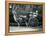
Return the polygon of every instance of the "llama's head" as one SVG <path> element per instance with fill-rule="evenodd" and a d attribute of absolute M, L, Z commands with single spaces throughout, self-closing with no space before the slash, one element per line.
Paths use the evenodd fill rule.
<path fill-rule="evenodd" d="M 16 8 L 14 4 L 12 10 L 13 15 L 17 14 L 16 13 L 17 7 Z"/>

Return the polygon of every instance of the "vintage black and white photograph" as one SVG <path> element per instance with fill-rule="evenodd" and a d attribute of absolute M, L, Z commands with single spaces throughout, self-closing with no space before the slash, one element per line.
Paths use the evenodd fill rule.
<path fill-rule="evenodd" d="M 27 31 L 34 32 L 41 32 L 43 27 L 41 26 L 43 26 L 42 22 L 43 24 L 42 18 L 43 20 L 43 5 L 30 4 L 21 4 L 9 3 L 9 26 L 10 30 L 9 28 L 10 31 L 8 32 L 29 32 Z"/>

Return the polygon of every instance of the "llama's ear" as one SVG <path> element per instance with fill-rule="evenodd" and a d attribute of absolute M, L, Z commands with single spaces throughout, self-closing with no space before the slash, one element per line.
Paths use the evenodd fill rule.
<path fill-rule="evenodd" d="M 16 16 L 15 15 L 13 16 L 15 21 L 16 21 Z"/>
<path fill-rule="evenodd" d="M 15 7 L 15 12 L 17 9 L 17 7 Z"/>

